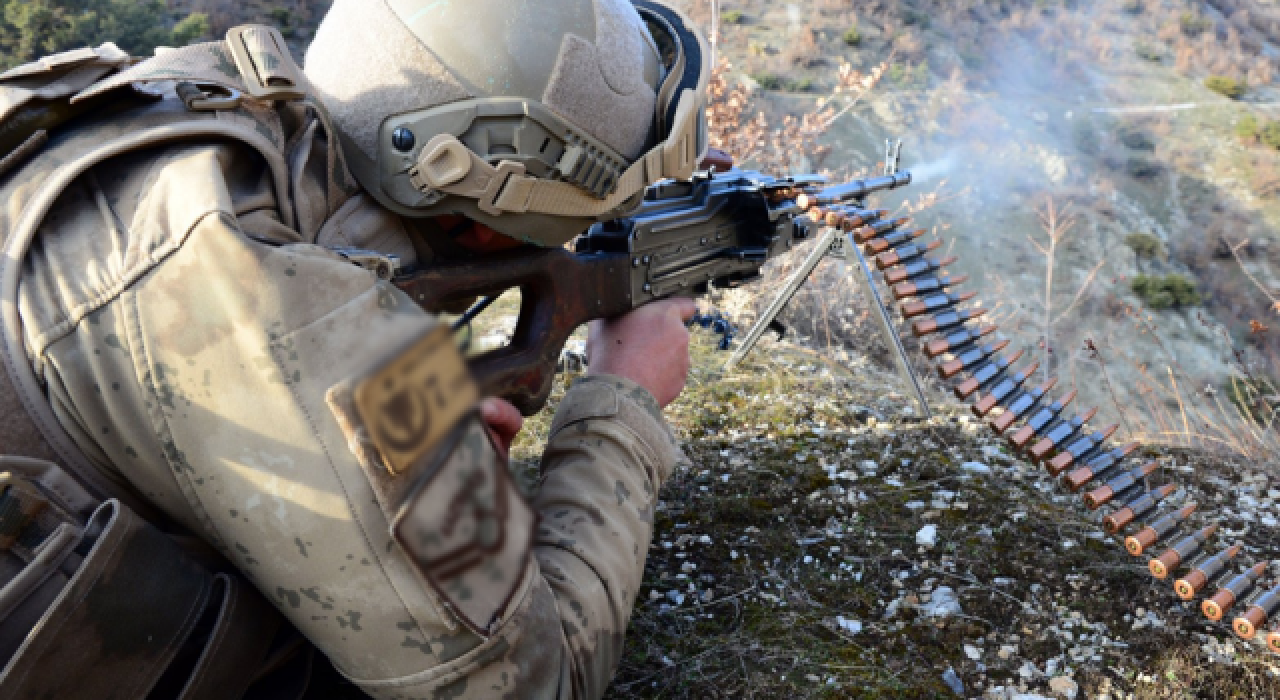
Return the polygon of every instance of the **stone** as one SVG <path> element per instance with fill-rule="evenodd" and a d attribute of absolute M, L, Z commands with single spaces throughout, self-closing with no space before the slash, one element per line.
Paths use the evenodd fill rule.
<path fill-rule="evenodd" d="M 937 527 L 931 524 L 923 527 L 917 532 L 915 540 L 918 546 L 932 547 L 937 544 Z"/>
<path fill-rule="evenodd" d="M 1056 676 L 1050 680 L 1049 684 L 1050 690 L 1059 696 L 1068 700 L 1073 700 L 1077 697 L 1079 690 L 1078 684 L 1072 679 L 1066 676 Z"/>
<path fill-rule="evenodd" d="M 942 675 L 942 681 L 958 696 L 965 697 L 965 686 L 954 669 L 949 667 Z"/>
<path fill-rule="evenodd" d="M 955 591 L 948 586 L 940 586 L 931 593 L 929 601 L 919 606 L 918 611 L 927 618 L 945 618 L 957 615 L 964 614 Z"/>
<path fill-rule="evenodd" d="M 841 616 L 837 616 L 836 621 L 838 626 L 844 631 L 854 635 L 859 634 L 862 630 L 863 626 L 861 621 L 854 619 L 848 619 Z"/>
<path fill-rule="evenodd" d="M 983 474 L 990 474 L 992 471 L 991 467 L 983 463 L 974 461 L 968 461 L 961 464 L 961 469 L 970 473 Z"/>

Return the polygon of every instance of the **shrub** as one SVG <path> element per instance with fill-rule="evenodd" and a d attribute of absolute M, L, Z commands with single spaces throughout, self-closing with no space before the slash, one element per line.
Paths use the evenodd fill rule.
<path fill-rule="evenodd" d="M 1271 147 L 1276 149 L 1280 149 L 1280 122 L 1269 122 L 1261 129 L 1260 134 L 1262 142 Z"/>
<path fill-rule="evenodd" d="M 862 36 L 856 24 L 849 27 L 844 33 L 842 37 L 844 43 L 850 46 L 859 46 L 862 40 Z"/>
<path fill-rule="evenodd" d="M 799 80 L 787 80 L 784 87 L 789 91 L 794 92 L 808 92 L 812 90 L 814 86 L 814 81 L 810 78 L 803 78 Z"/>
<path fill-rule="evenodd" d="M 1125 162 L 1125 171 L 1131 176 L 1137 178 L 1147 178 L 1154 177 L 1160 173 L 1160 165 L 1151 159 L 1136 156 L 1127 159 Z"/>
<path fill-rule="evenodd" d="M 1251 114 L 1246 114 L 1239 119 L 1235 126 L 1235 132 L 1238 138 L 1247 142 L 1251 143 L 1257 140 L 1260 133 L 1261 127 L 1256 117 Z"/>
<path fill-rule="evenodd" d="M 1158 310 L 1198 305 L 1202 300 L 1194 281 L 1181 274 L 1169 274 L 1162 276 L 1137 275 L 1131 282 L 1131 288 L 1150 308 Z"/>
<path fill-rule="evenodd" d="M 1211 90 L 1231 99 L 1238 99 L 1244 95 L 1247 87 L 1245 83 L 1226 76 L 1214 75 L 1206 78 L 1204 82 L 1205 87 Z"/>
<path fill-rule="evenodd" d="M 782 78 L 775 74 L 767 72 L 762 72 L 750 76 L 759 84 L 761 88 L 768 90 L 778 90 L 782 88 L 783 84 Z"/>
<path fill-rule="evenodd" d="M 168 29 L 166 4 L 161 0 L 98 0 L 92 3 L 85 0 L 0 0 L 0 68 L 10 68 L 50 54 L 87 46 L 96 46 L 106 41 L 113 41 L 122 49 L 135 56 L 149 56 L 159 45 L 182 45 L 207 34 L 207 17 L 193 15 L 177 23 L 173 30 Z"/>
<path fill-rule="evenodd" d="M 743 23 L 745 16 L 741 11 L 735 10 L 729 10 L 721 13 L 720 19 L 723 23 L 731 25 L 737 25 Z"/>
<path fill-rule="evenodd" d="M 1118 136 L 1120 141 L 1128 148 L 1136 150 L 1143 150 L 1147 151 L 1154 150 L 1155 143 L 1149 134 L 1137 127 L 1123 127 L 1119 132 Z"/>
<path fill-rule="evenodd" d="M 1209 19 L 1197 13 L 1189 12 L 1183 12 L 1179 18 L 1179 27 L 1183 34 L 1189 37 L 1195 37 L 1212 27 L 1212 21 Z"/>
<path fill-rule="evenodd" d="M 208 16 L 202 13 L 192 13 L 175 25 L 172 33 L 174 45 L 183 46 L 211 36 L 211 26 Z"/>
<path fill-rule="evenodd" d="M 1162 244 L 1159 238 L 1151 233 L 1141 232 L 1134 232 L 1125 237 L 1125 244 L 1132 249 L 1141 258 L 1153 258 L 1159 255 L 1161 250 Z"/>
<path fill-rule="evenodd" d="M 1157 63 L 1161 62 L 1163 57 L 1163 53 L 1160 48 L 1156 45 L 1143 42 L 1139 42 L 1135 44 L 1135 51 L 1138 56 L 1144 60 Z"/>
<path fill-rule="evenodd" d="M 1121 10 L 1126 13 L 1131 14 L 1141 14 L 1144 8 L 1143 5 L 1142 0 L 1122 0 L 1121 5 Z"/>

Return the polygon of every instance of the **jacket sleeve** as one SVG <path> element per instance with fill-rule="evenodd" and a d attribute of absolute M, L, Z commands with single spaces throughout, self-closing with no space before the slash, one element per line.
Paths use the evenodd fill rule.
<path fill-rule="evenodd" d="M 679 461 L 685 459 L 651 394 L 632 382 L 612 375 L 580 379 L 559 406 L 543 461 L 544 480 L 534 504 L 541 517 L 534 552 L 558 608 L 566 655 L 565 672 L 576 697 L 593 698 L 602 695 L 618 663 L 631 610 L 642 579 L 659 489 Z"/>

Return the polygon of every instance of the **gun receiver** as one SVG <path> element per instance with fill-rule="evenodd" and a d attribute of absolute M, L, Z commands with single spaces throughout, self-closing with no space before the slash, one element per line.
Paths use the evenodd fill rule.
<path fill-rule="evenodd" d="M 691 181 L 663 181 L 650 187 L 633 215 L 595 225 L 576 239 L 573 252 L 563 249 L 519 250 L 458 261 L 441 262 L 396 280 L 396 284 L 426 310 L 436 312 L 458 302 L 481 297 L 494 297 L 511 288 L 521 289 L 522 305 L 511 344 L 471 359 L 471 367 L 485 395 L 507 398 L 526 416 L 538 412 L 549 396 L 559 355 L 571 332 L 587 321 L 620 315 L 651 301 L 676 296 L 699 296 L 712 287 L 735 287 L 756 278 L 767 261 L 786 252 L 827 221 L 810 219 L 810 206 L 857 203 L 870 194 L 907 185 L 912 176 L 905 171 L 821 189 L 823 179 L 811 176 L 776 178 L 752 172 L 734 170 L 724 173 L 697 173 Z"/>

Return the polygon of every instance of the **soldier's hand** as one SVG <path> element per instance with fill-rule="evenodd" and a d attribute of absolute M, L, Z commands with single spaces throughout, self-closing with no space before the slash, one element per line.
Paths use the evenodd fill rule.
<path fill-rule="evenodd" d="M 523 426 L 523 415 L 509 402 L 501 398 L 484 398 L 481 403 L 481 416 L 494 437 L 503 458 L 506 459 L 509 455 L 511 444 Z"/>
<path fill-rule="evenodd" d="M 664 407 L 676 399 L 683 390 L 690 366 L 688 331 L 684 323 L 696 313 L 696 305 L 691 299 L 677 298 L 650 303 L 614 319 L 594 321 L 589 324 L 587 345 L 588 375 L 606 374 L 620 376 L 635 382 L 650 392 L 660 406 Z"/>

